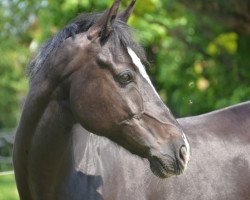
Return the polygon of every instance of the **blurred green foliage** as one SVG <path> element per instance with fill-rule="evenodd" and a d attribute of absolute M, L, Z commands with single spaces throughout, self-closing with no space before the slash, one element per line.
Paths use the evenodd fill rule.
<path fill-rule="evenodd" d="M 169 0 L 138 0 L 134 11 L 129 21 L 130 25 L 136 29 L 135 36 L 145 48 L 151 65 L 149 72 L 155 85 L 161 96 L 176 116 L 187 116 L 203 113 L 240 102 L 248 100 L 250 95 L 250 64 L 249 59 L 250 37 L 223 25 L 211 16 L 192 11 L 179 1 Z M 0 50 L 0 129 L 10 129 L 15 127 L 19 116 L 21 103 L 26 96 L 28 84 L 25 75 L 25 67 L 34 52 L 40 44 L 53 35 L 80 13 L 102 11 L 112 4 L 113 0 L 13 0 L 0 0 L 0 37 L 1 41 Z M 124 0 L 121 7 L 123 8 L 130 2 Z M 198 3 L 198 0 L 193 3 Z"/>
<path fill-rule="evenodd" d="M 0 199 L 3 200 L 18 200 L 18 193 L 16 188 L 15 179 L 13 174 L 9 174 L 11 175 L 0 175 Z"/>

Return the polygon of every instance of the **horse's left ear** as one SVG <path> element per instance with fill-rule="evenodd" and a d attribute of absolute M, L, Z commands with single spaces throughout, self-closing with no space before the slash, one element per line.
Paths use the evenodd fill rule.
<path fill-rule="evenodd" d="M 119 13 L 117 18 L 121 20 L 122 21 L 127 23 L 128 20 L 133 10 L 136 0 L 132 0 L 128 7 L 123 11 L 124 12 Z"/>
<path fill-rule="evenodd" d="M 97 21 L 94 25 L 90 27 L 87 33 L 87 36 L 89 40 L 92 40 L 98 38 L 98 37 L 103 38 L 107 38 L 112 31 L 112 24 L 117 15 L 118 9 L 121 2 L 121 0 L 115 0 L 111 8 L 104 13 Z"/>

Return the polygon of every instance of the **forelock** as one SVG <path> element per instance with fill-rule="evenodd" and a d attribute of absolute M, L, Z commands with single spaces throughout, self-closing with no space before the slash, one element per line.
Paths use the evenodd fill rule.
<path fill-rule="evenodd" d="M 28 68 L 28 74 L 31 80 L 41 69 L 45 70 L 45 68 L 49 67 L 50 58 L 53 58 L 53 56 L 63 42 L 65 40 L 70 37 L 74 38 L 76 34 L 82 33 L 87 31 L 97 20 L 101 15 L 103 13 L 97 13 L 95 14 L 83 14 L 79 16 L 75 19 L 61 31 L 56 34 L 53 38 L 44 43 L 38 51 L 36 55 L 32 60 Z M 143 64 L 147 65 L 148 63 L 145 54 L 144 50 L 139 44 L 135 42 L 132 36 L 133 31 L 127 24 L 120 20 L 116 19 L 113 24 L 113 30 L 111 34 L 108 39 L 108 42 L 110 42 L 113 48 L 112 53 L 115 54 L 120 47 L 125 48 L 129 47 L 136 53 L 143 63 Z"/>

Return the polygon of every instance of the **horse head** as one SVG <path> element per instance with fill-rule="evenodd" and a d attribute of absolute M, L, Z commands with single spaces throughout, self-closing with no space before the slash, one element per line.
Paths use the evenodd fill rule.
<path fill-rule="evenodd" d="M 76 32 L 63 41 L 51 60 L 51 65 L 54 66 L 54 71 L 47 76 L 57 75 L 62 83 L 63 91 L 67 94 L 65 98 L 68 103 L 68 109 L 71 111 L 76 123 L 80 123 L 86 129 L 95 134 L 106 137 L 128 150 L 132 153 L 149 160 L 152 171 L 159 177 L 164 178 L 182 173 L 187 166 L 190 155 L 190 148 L 184 132 L 168 108 L 163 102 L 153 86 L 146 72 L 144 65 L 147 62 L 143 50 L 132 38 L 129 28 L 126 23 L 133 8 L 135 1 L 133 0 L 124 12 L 118 13 L 118 10 L 121 0 L 115 0 L 112 6 L 104 13 L 92 16 L 85 16 L 85 21 L 79 18 L 74 22 Z M 88 19 L 89 23 L 85 23 Z"/>

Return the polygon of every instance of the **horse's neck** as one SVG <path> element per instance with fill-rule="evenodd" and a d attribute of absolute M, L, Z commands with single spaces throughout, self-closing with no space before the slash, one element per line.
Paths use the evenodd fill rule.
<path fill-rule="evenodd" d="M 16 132 L 14 148 L 13 153 L 13 161 L 15 170 L 15 174 L 17 185 L 22 186 L 18 188 L 19 192 L 23 199 L 27 199 L 27 200 L 31 199 L 31 193 L 27 177 L 28 177 L 28 162 L 30 153 L 30 149 L 32 145 L 34 135 L 35 135 L 39 122 L 40 122 L 46 108 L 50 102 L 50 98 L 54 91 L 56 87 L 53 81 L 47 81 L 43 80 L 42 76 L 36 79 L 36 81 L 33 81 L 30 87 L 30 90 L 28 95 L 24 106 L 19 124 Z"/>
<path fill-rule="evenodd" d="M 49 102 L 36 127 L 29 150 L 28 162 L 27 167 L 29 173 L 28 175 L 29 179 L 28 181 L 30 186 L 32 186 L 31 190 L 36 194 L 40 193 L 36 191 L 42 190 L 47 191 L 45 195 L 54 195 L 56 191 L 49 191 L 50 188 L 54 190 L 55 188 L 52 186 L 60 185 L 60 182 L 62 182 L 62 174 L 65 174 L 71 166 L 71 149 L 72 139 L 71 130 L 74 122 L 71 114 L 59 101 L 54 100 Z M 35 184 L 39 182 L 39 185 Z M 46 198 L 50 198 L 46 196 Z"/>
<path fill-rule="evenodd" d="M 43 155 L 34 155 L 34 160 L 37 156 L 37 158 L 42 160 L 41 156 L 47 157 L 46 161 L 49 162 L 54 162 L 55 158 L 59 159 L 63 156 L 63 152 L 65 152 L 71 143 L 71 130 L 73 126 L 74 122 L 71 112 L 64 107 L 64 105 L 56 100 L 52 100 L 54 101 L 50 101 L 48 105 L 38 123 L 36 129 L 32 142 L 31 148 L 35 150 L 35 154 L 40 152 Z M 60 157 L 56 157 L 57 153 Z M 32 153 L 31 151 L 31 156 L 33 156 Z"/>

